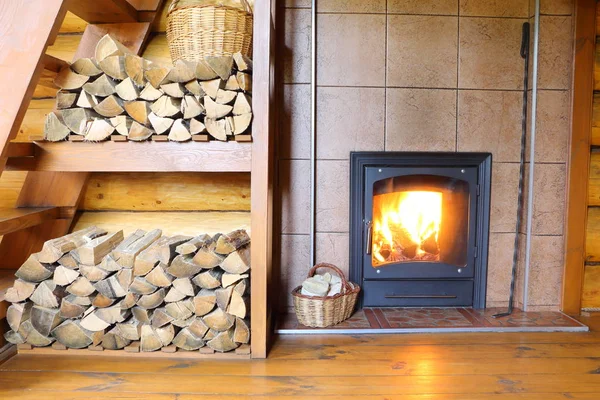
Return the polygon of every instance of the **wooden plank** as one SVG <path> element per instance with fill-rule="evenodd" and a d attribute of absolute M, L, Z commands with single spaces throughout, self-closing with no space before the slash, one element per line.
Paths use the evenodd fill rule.
<path fill-rule="evenodd" d="M 273 25 L 275 9 L 275 2 L 271 0 L 256 2 L 254 12 L 254 34 L 253 105 L 254 117 L 252 127 L 253 136 L 252 153 L 260 156 L 252 157 L 251 190 L 252 220 L 251 285 L 251 333 L 252 337 L 251 348 L 253 358 L 264 358 L 267 354 L 269 338 L 272 330 L 270 322 L 272 308 L 270 302 L 274 300 L 267 293 L 277 293 L 277 282 L 272 278 L 273 204 L 274 162 L 274 121 L 277 114 L 273 109 L 274 83 L 273 71 L 275 40 L 276 36 Z"/>
<path fill-rule="evenodd" d="M 18 349 L 18 354 L 37 356 L 50 356 L 55 355 L 66 356 L 92 357 L 96 356 L 103 357 L 115 357 L 120 358 L 125 357 L 129 358 L 156 359 L 166 358 L 189 359 L 211 359 L 224 360 L 249 359 L 251 355 L 241 355 L 234 352 L 223 353 L 205 354 L 198 352 L 187 351 L 167 352 L 158 351 L 154 352 L 127 352 L 119 350 L 105 350 L 100 347 L 103 351 L 99 351 L 87 349 L 76 349 L 56 350 L 50 347 L 35 347 L 30 350 L 24 349 Z"/>
<path fill-rule="evenodd" d="M 575 6 L 575 40 L 577 44 L 574 49 L 571 132 L 569 146 L 566 217 L 565 254 L 561 304 L 561 309 L 568 314 L 579 314 L 581 307 L 581 298 L 583 283 L 586 238 L 585 234 L 588 192 L 588 177 L 590 153 L 593 88 L 593 75 L 596 32 L 596 0 L 577 0 Z"/>
<path fill-rule="evenodd" d="M 45 52 L 48 41 L 58 30 L 66 11 L 62 0 L 16 0 L 8 2 L 3 2 L 0 8 L 0 25 L 3 33 L 0 37 L 0 85 L 11 96 L 1 96 L 0 101 L 0 153 L 0 172 L 4 169 L 6 158 L 5 149 L 7 143 L 15 137 L 20 125 L 43 68 L 40 62 Z"/>
<path fill-rule="evenodd" d="M 591 154 L 590 163 L 589 175 L 588 198 L 588 206 L 600 206 L 600 152 L 593 151 Z"/>
<path fill-rule="evenodd" d="M 600 308 L 600 265 L 586 265 L 585 269 L 584 284 L 582 296 L 582 308 L 587 309 L 592 309 Z"/>
<path fill-rule="evenodd" d="M 90 211 L 116 211 L 120 210 L 151 211 L 250 211 L 250 175 L 246 173 L 98 173 L 92 175 L 88 183 L 80 209 Z"/>
<path fill-rule="evenodd" d="M 22 171 L 4 171 L 0 177 L 0 208 L 15 208 L 19 193 L 26 177 L 27 173 Z"/>
<path fill-rule="evenodd" d="M 88 57 L 93 57 L 96 43 L 105 35 L 109 33 L 117 40 L 136 54 L 140 53 L 149 36 L 151 24 L 147 22 L 141 23 L 129 23 L 111 24 L 87 25 L 79 46 L 74 54 L 73 59 Z"/>
<path fill-rule="evenodd" d="M 55 219 L 60 218 L 60 209 L 55 207 L 47 207 L 43 208 L 20 208 L 0 209 L 0 235 L 4 235 L 24 229 L 42 224 L 44 222 Z"/>
<path fill-rule="evenodd" d="M 100 143 L 74 143 L 66 142 L 62 143 L 36 142 L 37 149 L 34 164 L 23 165 L 12 157 L 7 164 L 7 170 L 17 170 L 32 168 L 37 171 L 60 171 L 75 172 L 79 171 L 98 172 L 171 172 L 175 171 L 186 172 L 249 172 L 251 167 L 251 143 L 223 142 L 213 141 L 206 143 L 192 142 L 184 145 L 174 142 L 133 142 L 119 143 L 109 141 Z"/>
<path fill-rule="evenodd" d="M 35 146 L 31 143 L 16 142 L 12 142 L 8 144 L 7 157 L 34 157 Z"/>
<path fill-rule="evenodd" d="M 63 60 L 48 54 L 44 54 L 43 57 L 42 62 L 44 66 L 44 69 L 57 73 L 57 72 L 61 72 L 59 71 L 64 68 L 69 67 L 69 63 Z"/>
<path fill-rule="evenodd" d="M 180 234 L 194 236 L 201 232 L 211 234 L 228 232 L 238 229 L 245 229 L 250 231 L 250 212 L 132 212 L 128 211 L 114 212 L 83 212 L 78 218 L 74 228 L 76 230 L 95 225 L 99 226 L 109 231 L 115 231 L 123 229 L 125 235 L 132 233 L 139 229 L 143 229 L 147 231 L 158 228 L 162 229 L 164 235 L 171 235 Z"/>
<path fill-rule="evenodd" d="M 588 210 L 587 221 L 585 233 L 586 233 L 585 258 L 586 262 L 600 262 L 600 207 L 590 207 Z"/>
<path fill-rule="evenodd" d="M 67 5 L 69 11 L 91 24 L 114 23 L 138 22 L 137 9 L 125 0 L 96 0 L 90 1 L 72 0 L 68 0 Z"/>

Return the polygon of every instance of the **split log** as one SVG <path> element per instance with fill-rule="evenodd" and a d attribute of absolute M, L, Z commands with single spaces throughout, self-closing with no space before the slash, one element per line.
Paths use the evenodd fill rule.
<path fill-rule="evenodd" d="M 174 121 L 174 122 L 170 130 L 168 137 L 169 140 L 179 142 L 189 141 L 192 137 L 190 133 L 188 128 L 187 128 L 183 119 L 178 119 Z"/>
<path fill-rule="evenodd" d="M 235 317 L 227 313 L 220 308 L 217 307 L 211 312 L 203 317 L 203 319 L 207 326 L 210 328 L 220 332 L 225 331 L 231 328 L 235 322 Z"/>
<path fill-rule="evenodd" d="M 124 107 L 127 114 L 140 124 L 147 126 L 150 124 L 149 121 L 148 116 L 150 113 L 150 104 L 145 101 L 140 100 L 138 101 L 133 101 L 125 103 Z"/>
<path fill-rule="evenodd" d="M 94 111 L 103 116 L 108 118 L 117 116 L 121 114 L 125 111 L 120 100 L 118 100 L 116 96 L 110 95 L 104 99 L 97 105 L 94 107 Z"/>
<path fill-rule="evenodd" d="M 160 117 L 152 112 L 148 113 L 148 119 L 151 125 L 157 134 L 162 134 L 168 131 L 171 127 L 173 125 L 174 119 L 170 118 Z"/>
<path fill-rule="evenodd" d="M 184 255 L 194 253 L 203 245 L 208 241 L 212 239 L 210 235 L 205 234 L 201 234 L 177 246 L 175 250 L 177 254 Z"/>
<path fill-rule="evenodd" d="M 96 309 L 94 313 L 98 318 L 105 322 L 109 324 L 122 323 L 130 314 L 130 310 L 122 310 L 120 303 L 117 303 L 109 307 Z"/>
<path fill-rule="evenodd" d="M 233 120 L 233 116 L 229 116 L 225 117 L 225 131 L 227 136 L 232 136 L 234 131 Z"/>
<path fill-rule="evenodd" d="M 249 343 L 250 335 L 250 330 L 247 323 L 243 319 L 236 317 L 235 328 L 233 338 L 234 342 L 239 343 L 245 344 Z"/>
<path fill-rule="evenodd" d="M 191 119 L 190 122 L 190 133 L 193 135 L 202 133 L 206 131 L 206 127 L 203 123 L 196 119 Z"/>
<path fill-rule="evenodd" d="M 194 298 L 194 309 L 195 315 L 200 317 L 205 315 L 212 311 L 216 304 L 216 295 L 214 290 L 202 289 Z"/>
<path fill-rule="evenodd" d="M 127 75 L 132 82 L 139 87 L 145 86 L 146 80 L 144 74 L 145 70 L 149 67 L 149 62 L 140 57 L 136 55 L 131 54 L 127 54 L 125 57 L 125 71 Z"/>
<path fill-rule="evenodd" d="M 145 77 L 152 86 L 157 89 L 163 84 L 168 82 L 167 77 L 171 69 L 164 67 L 157 66 L 153 66 L 145 71 Z"/>
<path fill-rule="evenodd" d="M 80 323 L 81 327 L 90 331 L 94 332 L 103 331 L 111 325 L 102 319 L 98 317 L 94 309 L 82 318 Z"/>
<path fill-rule="evenodd" d="M 135 121 L 132 121 L 128 136 L 129 140 L 138 141 L 143 141 L 149 139 L 153 135 L 154 131 Z"/>
<path fill-rule="evenodd" d="M 166 78 L 168 80 L 171 82 L 184 83 L 190 81 L 195 78 L 196 64 L 192 62 L 183 60 L 177 60 L 174 64 L 174 66 L 169 72 Z"/>
<path fill-rule="evenodd" d="M 71 253 L 66 253 L 68 254 L 63 255 L 57 262 L 59 265 L 69 269 L 77 269 L 78 267 L 78 263 L 75 259 Z"/>
<path fill-rule="evenodd" d="M 180 99 L 184 97 L 185 93 L 183 85 L 179 83 L 173 82 L 174 83 L 169 83 L 161 85 L 160 88 L 166 95 L 171 97 Z"/>
<path fill-rule="evenodd" d="M 122 230 L 112 234 L 103 236 L 95 239 L 75 250 L 79 259 L 82 264 L 91 265 L 99 265 L 103 258 L 111 252 L 118 244 L 122 242 L 124 238 Z"/>
<path fill-rule="evenodd" d="M 126 290 L 131 284 L 133 280 L 133 274 L 131 269 L 122 269 L 115 274 L 116 279 L 120 286 Z"/>
<path fill-rule="evenodd" d="M 200 115 L 204 111 L 204 107 L 194 96 L 186 95 L 183 99 L 181 103 L 181 110 L 184 119 L 189 119 L 194 118 Z"/>
<path fill-rule="evenodd" d="M 229 90 L 223 90 L 219 89 L 217 93 L 216 100 L 217 103 L 224 105 L 228 104 L 232 102 L 236 99 L 237 95 L 237 92 Z"/>
<path fill-rule="evenodd" d="M 178 278 L 191 277 L 197 274 L 202 270 L 202 266 L 196 263 L 191 255 L 179 255 L 174 258 L 171 264 L 167 270 L 168 273 Z"/>
<path fill-rule="evenodd" d="M 214 100 L 217 96 L 219 89 L 223 88 L 224 84 L 222 80 L 220 79 L 212 79 L 214 80 L 205 81 L 201 81 L 200 84 L 201 88 L 206 94 L 208 96 Z"/>
<path fill-rule="evenodd" d="M 70 132 L 69 128 L 66 125 L 62 119 L 57 112 L 50 112 L 46 117 L 44 127 L 44 139 L 48 141 L 55 142 L 63 140 L 67 138 Z"/>
<path fill-rule="evenodd" d="M 85 75 L 81 75 L 73 71 L 69 68 L 63 68 L 57 75 L 54 80 L 54 84 L 58 87 L 64 90 L 74 90 L 82 88 L 91 77 Z"/>
<path fill-rule="evenodd" d="M 231 232 L 225 235 L 219 236 L 216 243 L 215 252 L 222 255 L 227 255 L 233 252 L 250 243 L 250 238 L 246 231 L 242 229 L 240 229 Z"/>
<path fill-rule="evenodd" d="M 143 277 L 136 276 L 133 281 L 128 290 L 136 294 L 144 295 L 148 295 L 154 293 L 157 289 L 157 287 L 151 284 Z"/>
<path fill-rule="evenodd" d="M 44 264 L 39 261 L 39 253 L 35 253 L 29 256 L 29 257 L 21 267 L 16 271 L 15 275 L 16 277 L 28 282 L 41 282 L 51 277 L 55 268 L 54 266 L 48 264 Z"/>
<path fill-rule="evenodd" d="M 209 328 L 200 317 L 194 317 L 190 324 L 187 327 L 190 332 L 196 336 L 200 338 L 204 338 L 205 334 L 209 331 Z"/>
<path fill-rule="evenodd" d="M 176 327 L 182 328 L 186 328 L 193 322 L 196 317 L 192 315 L 192 316 L 186 319 L 175 319 L 170 323 Z"/>
<path fill-rule="evenodd" d="M 124 115 L 120 115 L 110 119 L 111 124 L 119 134 L 125 136 L 129 136 L 129 132 L 131 128 L 133 121 L 132 119 Z"/>
<path fill-rule="evenodd" d="M 217 306 L 222 310 L 226 312 L 231 299 L 234 287 L 230 286 L 231 287 L 224 288 L 220 288 L 215 290 L 216 300 Z"/>
<path fill-rule="evenodd" d="M 155 101 L 159 99 L 164 93 L 161 89 L 159 89 L 155 88 L 152 84 L 148 82 L 145 86 L 143 90 L 140 92 L 139 97 L 144 100 L 149 101 Z"/>
<path fill-rule="evenodd" d="M 141 329 L 141 325 L 137 322 L 131 320 L 125 323 L 118 323 L 115 328 L 118 332 L 120 336 L 128 340 L 140 340 Z"/>
<path fill-rule="evenodd" d="M 193 278 L 193 283 L 201 288 L 208 289 L 215 289 L 221 287 L 221 276 L 223 275 L 223 271 L 218 268 L 214 268 L 207 271 L 200 273 Z"/>
<path fill-rule="evenodd" d="M 196 79 L 192 79 L 194 80 L 191 80 L 185 84 L 185 89 L 190 93 L 196 96 L 203 97 L 205 94 L 199 83 Z"/>
<path fill-rule="evenodd" d="M 182 300 L 186 297 L 186 295 L 180 292 L 180 291 L 173 287 L 171 287 L 168 292 L 166 296 L 164 297 L 164 301 L 167 303 L 176 302 Z"/>
<path fill-rule="evenodd" d="M 165 289 L 161 288 L 154 293 L 149 295 L 145 295 L 141 296 L 137 303 L 138 306 L 145 309 L 154 309 L 160 306 L 165 298 Z"/>
<path fill-rule="evenodd" d="M 91 108 L 95 107 L 98 103 L 97 97 L 84 91 L 81 91 L 77 100 L 76 105 L 77 107 L 84 108 Z"/>
<path fill-rule="evenodd" d="M 11 329 L 16 332 L 18 331 L 21 324 L 30 318 L 30 315 L 33 304 L 30 301 L 25 303 L 19 303 L 11 304 L 8 308 L 6 312 L 6 319 Z"/>
<path fill-rule="evenodd" d="M 241 90 L 247 93 L 251 93 L 252 91 L 252 77 L 248 74 L 242 72 L 238 72 L 236 77 L 239 84 Z"/>
<path fill-rule="evenodd" d="M 248 279 L 243 279 L 234 285 L 234 291 L 243 296 L 245 293 L 248 286 Z"/>
<path fill-rule="evenodd" d="M 18 345 L 20 344 L 24 344 L 26 339 L 21 333 L 13 331 L 14 330 L 9 330 L 3 334 L 6 341 L 12 344 Z"/>
<path fill-rule="evenodd" d="M 39 262 L 48 264 L 56 262 L 67 253 L 77 248 L 94 239 L 107 234 L 105 230 L 92 226 L 55 239 L 50 240 L 45 242 L 41 251 L 36 255 Z"/>
<path fill-rule="evenodd" d="M 211 136 L 216 139 L 222 141 L 227 141 L 227 137 L 226 120 L 214 120 L 206 117 L 204 122 L 206 129 Z"/>
<path fill-rule="evenodd" d="M 204 346 L 204 341 L 193 334 L 188 328 L 183 328 L 177 335 L 173 340 L 173 344 L 179 348 L 185 350 L 191 351 L 196 350 Z"/>
<path fill-rule="evenodd" d="M 121 308 L 124 309 L 130 309 L 134 307 L 139 299 L 140 296 L 130 292 L 121 300 Z"/>
<path fill-rule="evenodd" d="M 252 110 L 251 103 L 252 103 L 251 98 L 247 95 L 243 93 L 238 93 L 232 110 L 234 115 L 238 115 L 251 114 Z"/>
<path fill-rule="evenodd" d="M 163 347 L 168 345 L 172 343 L 173 340 L 175 335 L 175 331 L 174 326 L 169 324 L 164 327 L 160 328 L 153 328 L 156 334 L 161 342 Z"/>
<path fill-rule="evenodd" d="M 109 307 L 114 304 L 115 300 L 115 299 L 110 298 L 100 293 L 99 293 L 94 296 L 94 298 L 92 301 L 92 305 L 97 308 L 104 308 Z"/>
<path fill-rule="evenodd" d="M 166 94 L 162 96 L 151 105 L 151 110 L 157 115 L 161 117 L 174 117 L 180 114 L 181 103 L 181 99 L 172 98 Z"/>
<path fill-rule="evenodd" d="M 81 275 L 88 279 L 91 282 L 96 282 L 104 279 L 108 276 L 109 272 L 103 269 L 93 265 L 88 265 L 80 264 L 79 271 Z"/>
<path fill-rule="evenodd" d="M 172 286 L 180 292 L 182 293 L 186 296 L 195 296 L 196 292 L 193 285 L 192 284 L 191 280 L 188 278 L 179 278 L 172 281 Z"/>
<path fill-rule="evenodd" d="M 143 231 L 137 231 L 121 243 L 112 253 L 113 257 L 118 264 L 125 268 L 133 268 L 135 257 L 157 240 L 162 235 L 162 231 L 157 229 L 146 233 Z"/>
<path fill-rule="evenodd" d="M 195 309 L 193 302 L 190 300 L 184 300 L 182 301 L 170 303 L 165 306 L 166 313 L 170 316 L 175 320 L 185 320 L 193 316 Z"/>
<path fill-rule="evenodd" d="M 90 110 L 85 108 L 73 108 L 69 109 L 66 109 L 61 112 L 64 123 L 68 129 L 77 134 L 84 135 L 86 132 L 87 124 L 92 121 L 94 116 L 98 116 Z"/>
<path fill-rule="evenodd" d="M 29 319 L 22 324 L 22 329 L 28 332 L 26 338 L 26 343 L 30 344 L 36 347 L 43 347 L 48 346 L 54 342 L 54 339 L 42 334 L 35 329 Z"/>
<path fill-rule="evenodd" d="M 124 287 L 120 284 L 116 274 L 111 276 L 106 279 L 94 283 L 93 287 L 100 293 L 107 297 L 112 298 L 118 298 L 126 296 L 128 287 Z"/>
<path fill-rule="evenodd" d="M 91 295 L 96 290 L 87 278 L 83 277 L 78 277 L 73 283 L 68 286 L 66 290 L 70 293 L 76 296 L 82 297 Z"/>
<path fill-rule="evenodd" d="M 228 273 L 233 274 L 242 274 L 248 271 L 250 268 L 251 259 L 250 244 L 244 246 L 239 248 L 235 251 L 231 252 L 220 264 L 221 268 Z"/>
<path fill-rule="evenodd" d="M 116 83 L 110 78 L 106 75 L 103 74 L 98 78 L 95 81 L 87 83 L 83 86 L 83 90 L 88 93 L 95 96 L 105 97 L 114 94 L 116 91 Z"/>
<path fill-rule="evenodd" d="M 242 319 L 246 318 L 248 306 L 247 302 L 247 298 L 244 297 L 237 292 L 233 290 L 231 297 L 229 305 L 227 309 L 227 313 L 228 313 Z"/>
<path fill-rule="evenodd" d="M 59 90 L 56 95 L 56 106 L 58 110 L 67 109 L 73 106 L 75 103 L 77 99 L 77 93 L 65 92 L 66 91 Z"/>
<path fill-rule="evenodd" d="M 170 264 L 177 255 L 176 249 L 182 244 L 187 242 L 191 239 L 189 236 L 181 235 L 176 235 L 169 238 L 166 242 L 161 244 L 158 254 L 160 262 L 166 265 Z"/>
<path fill-rule="evenodd" d="M 125 69 L 125 56 L 116 55 L 110 56 L 98 62 L 98 66 L 105 74 L 114 79 L 121 80 L 128 78 Z"/>
<path fill-rule="evenodd" d="M 160 261 L 160 251 L 161 247 L 167 243 L 171 238 L 163 236 L 159 238 L 155 241 L 149 246 L 137 255 L 135 259 L 133 269 L 134 275 L 139 276 L 144 276 L 150 272 Z"/>
<path fill-rule="evenodd" d="M 44 336 L 48 336 L 52 330 L 60 324 L 63 320 L 59 314 L 60 310 L 56 308 L 49 308 L 36 305 L 32 307 L 30 317 L 31 323 L 34 329 L 42 335 Z"/>
<path fill-rule="evenodd" d="M 207 81 L 212 80 L 218 77 L 218 75 L 209 65 L 205 60 L 199 60 L 196 66 L 195 74 L 197 79 L 201 81 Z"/>
<path fill-rule="evenodd" d="M 232 106 L 225 104 L 220 104 L 216 102 L 209 96 L 204 96 L 204 104 L 206 111 L 206 118 L 215 119 L 219 119 L 224 117 L 228 115 L 232 112 L 233 108 Z"/>
<path fill-rule="evenodd" d="M 235 343 L 233 339 L 234 334 L 233 329 L 229 329 L 219 333 L 212 339 L 207 342 L 207 346 L 216 351 L 221 352 L 225 352 L 233 350 L 239 346 Z"/>
<path fill-rule="evenodd" d="M 126 101 L 132 101 L 136 100 L 139 96 L 139 92 L 135 84 L 131 78 L 127 78 L 118 84 L 115 88 L 117 95 L 122 99 Z"/>
<path fill-rule="evenodd" d="M 221 79 L 226 81 L 232 73 L 233 65 L 233 56 L 209 56 L 205 57 L 205 61 L 210 67 Z"/>
<path fill-rule="evenodd" d="M 154 310 L 152 309 L 145 309 L 136 306 L 131 309 L 132 314 L 136 321 L 138 321 L 143 324 L 150 324 L 153 316 Z"/>
<path fill-rule="evenodd" d="M 92 77 L 99 75 L 103 72 L 98 66 L 94 60 L 89 58 L 81 58 L 76 60 L 72 65 L 71 63 L 71 69 L 78 74 L 87 76 Z"/>
<path fill-rule="evenodd" d="M 60 313 L 61 318 L 68 319 L 78 318 L 83 315 L 83 314 L 89 306 L 89 304 L 81 304 L 81 299 L 85 299 L 90 300 L 86 297 L 79 297 L 72 295 L 70 295 L 65 297 L 61 300 Z"/>
<path fill-rule="evenodd" d="M 238 53 L 233 54 L 233 58 L 237 67 L 238 71 L 246 72 L 250 72 L 253 68 L 253 64 L 252 60 L 245 56 L 240 52 L 236 52 Z"/>
<path fill-rule="evenodd" d="M 61 299 L 66 296 L 64 289 L 60 286 L 58 286 L 51 280 L 47 280 L 40 283 L 31 295 L 30 300 L 37 305 L 44 307 L 51 308 L 58 308 L 60 303 Z"/>
<path fill-rule="evenodd" d="M 104 258 L 100 264 L 99 267 L 109 272 L 116 272 L 121 270 L 122 268 L 114 259 L 111 253 L 104 257 Z M 121 242 L 117 248 L 123 244 L 125 242 Z"/>
<path fill-rule="evenodd" d="M 121 336 L 120 331 L 115 327 L 103 336 L 101 345 L 104 349 L 113 350 L 119 350 L 124 348 L 129 345 L 131 341 Z"/>
<path fill-rule="evenodd" d="M 163 345 L 162 341 L 153 327 L 149 325 L 143 325 L 141 328 L 141 333 L 140 338 L 141 336 L 140 351 L 147 352 L 159 350 Z"/>
<path fill-rule="evenodd" d="M 58 342 L 64 345 L 68 348 L 81 349 L 86 348 L 94 343 L 96 337 L 97 339 L 100 332 L 93 332 L 86 329 L 81 326 L 81 321 L 75 320 L 67 319 L 53 330 L 51 334 Z"/>
<path fill-rule="evenodd" d="M 13 303 L 17 303 L 22 302 L 28 299 L 32 295 L 36 288 L 36 284 L 20 279 L 16 279 L 12 287 L 7 289 L 4 296 L 4 300 Z"/>
<path fill-rule="evenodd" d="M 131 53 L 131 51 L 118 41 L 108 34 L 107 34 L 99 40 L 96 46 L 95 51 L 95 59 L 98 63 L 102 62 L 105 58 L 113 56 L 124 56 Z"/>
<path fill-rule="evenodd" d="M 228 287 L 236 283 L 245 278 L 247 278 L 250 276 L 247 274 L 234 274 L 224 273 L 221 278 L 221 283 L 224 288 Z"/>
<path fill-rule="evenodd" d="M 245 133 L 249 128 L 251 124 L 253 115 L 250 113 L 246 114 L 238 115 L 233 115 L 233 135 L 237 135 Z"/>
<path fill-rule="evenodd" d="M 164 264 L 159 264 L 150 271 L 145 277 L 146 281 L 155 286 L 162 287 L 170 287 L 173 277 L 166 272 Z"/>
<path fill-rule="evenodd" d="M 212 243 L 207 243 L 201 247 L 193 257 L 193 263 L 203 269 L 211 269 L 216 267 L 222 263 L 225 258 L 220 255 L 215 253 L 214 248 L 216 244 L 215 242 L 210 242 Z"/>
<path fill-rule="evenodd" d="M 85 137 L 85 141 L 96 142 L 107 140 L 111 135 L 115 129 L 111 124 L 104 119 L 96 119 L 87 123 Z"/>
<path fill-rule="evenodd" d="M 167 315 L 166 308 L 162 307 L 154 310 L 151 320 L 151 325 L 156 328 L 159 328 L 167 324 L 171 323 L 174 319 L 173 317 L 168 314 Z"/>
<path fill-rule="evenodd" d="M 238 84 L 237 78 L 235 75 L 231 75 L 233 76 L 230 76 L 225 85 L 225 90 L 235 91 L 239 91 L 240 89 L 239 82 Z"/>

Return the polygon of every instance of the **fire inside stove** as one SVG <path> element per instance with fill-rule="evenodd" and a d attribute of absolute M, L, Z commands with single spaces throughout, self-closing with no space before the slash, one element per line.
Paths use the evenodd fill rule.
<path fill-rule="evenodd" d="M 385 264 L 412 261 L 440 261 L 439 235 L 442 216 L 442 193 L 431 191 L 408 191 L 382 194 L 373 197 L 372 266 L 377 267 Z"/>

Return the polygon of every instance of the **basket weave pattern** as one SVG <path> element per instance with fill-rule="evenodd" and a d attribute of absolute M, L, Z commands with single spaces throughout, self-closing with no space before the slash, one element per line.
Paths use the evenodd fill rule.
<path fill-rule="evenodd" d="M 335 325 L 349 318 L 353 313 L 360 287 L 357 285 L 347 281 L 342 271 L 338 268 L 331 264 L 321 263 L 314 266 L 308 273 L 308 278 L 312 277 L 318 268 L 327 268 L 332 270 L 338 274 L 342 281 L 342 293 L 329 297 L 318 297 L 308 296 L 301 294 L 302 286 L 295 288 L 292 292 L 297 319 L 303 325 L 311 327 L 327 327 Z"/>
<path fill-rule="evenodd" d="M 199 5 L 180 8 L 175 8 L 169 12 L 167 19 L 167 39 L 173 63 L 180 59 L 191 61 L 198 61 L 207 56 L 228 56 L 238 52 L 250 58 L 252 57 L 252 46 L 253 16 L 250 12 L 226 6 L 203 6 Z"/>

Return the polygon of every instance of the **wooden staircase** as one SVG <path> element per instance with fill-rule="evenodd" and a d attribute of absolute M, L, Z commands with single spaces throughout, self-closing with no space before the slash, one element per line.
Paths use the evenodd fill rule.
<path fill-rule="evenodd" d="M 0 97 L 0 175 L 5 170 L 28 171 L 15 208 L 0 210 L 0 235 L 4 235 L 0 244 L 0 270 L 16 270 L 31 253 L 40 250 L 44 241 L 69 233 L 90 172 L 184 172 L 243 171 L 252 173 L 252 306 L 252 356 L 260 358 L 265 357 L 271 322 L 271 311 L 267 305 L 267 288 L 271 280 L 273 197 L 273 121 L 273 50 L 275 43 L 274 20 L 275 0 L 257 0 L 255 4 L 255 37 L 254 64 L 254 117 L 252 143 L 218 142 L 181 144 L 166 142 L 133 143 L 129 142 L 84 143 L 12 142 L 20 127 L 38 81 L 44 69 L 56 72 L 69 64 L 46 54 L 48 46 L 53 44 L 67 11 L 89 22 L 73 59 L 93 56 L 96 44 L 107 32 L 135 53 L 140 54 L 148 40 L 152 23 L 160 12 L 163 0 L 13 0 L 0 3 L 0 82 L 4 95 Z M 0 311 L 3 306 L 0 289 Z M 253 151 L 262 156 L 253 158 Z"/>

